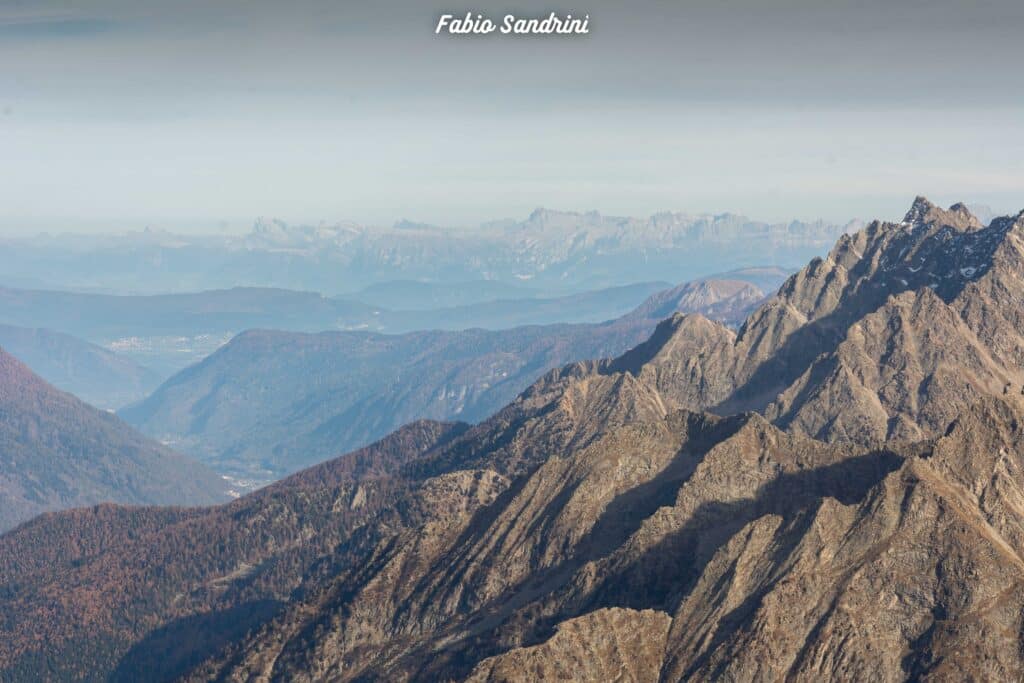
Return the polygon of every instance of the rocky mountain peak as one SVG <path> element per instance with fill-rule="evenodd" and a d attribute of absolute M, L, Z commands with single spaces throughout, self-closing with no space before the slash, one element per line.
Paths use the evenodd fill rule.
<path fill-rule="evenodd" d="M 859 316 L 876 309 L 890 296 L 905 291 L 929 287 L 948 300 L 955 296 L 966 283 L 983 275 L 991 265 L 992 256 L 1004 238 L 1006 226 L 997 219 L 986 229 L 961 203 L 944 210 L 919 195 L 900 224 L 874 221 L 860 231 L 841 236 L 825 259 L 816 258 L 787 281 L 780 290 L 778 297 L 809 321 L 823 318 L 839 310 L 848 310 Z"/>
<path fill-rule="evenodd" d="M 937 206 L 922 196 L 917 196 L 903 219 L 903 224 L 916 227 L 926 225 L 948 226 L 961 231 L 981 230 L 985 226 L 972 214 L 964 203 L 955 203 L 945 210 Z"/>
<path fill-rule="evenodd" d="M 728 414 L 746 410 L 769 411 L 773 417 L 821 439 L 871 442 L 886 438 L 920 438 L 940 432 L 960 408 L 978 396 L 1001 392 L 1007 384 L 1019 393 L 1017 368 L 1024 359 L 1024 339 L 1016 332 L 1024 323 L 1013 302 L 1024 298 L 1020 285 L 1024 277 L 1024 245 L 1017 218 L 994 219 L 986 229 L 960 204 L 942 210 L 919 196 L 903 224 L 873 222 L 860 231 L 840 237 L 827 258 L 816 258 L 785 282 L 776 296 L 750 314 L 732 340 L 695 325 L 677 325 L 652 354 L 645 344 L 647 367 L 631 370 L 656 382 L 660 391 L 683 407 Z M 971 368 L 961 377 L 949 368 Z"/>
<path fill-rule="evenodd" d="M 423 423 L 226 507 L 204 510 L 180 525 L 146 517 L 145 511 L 103 512 L 99 521 L 63 513 L 0 539 L 0 618 L 0 673 L 25 670 L 25 662 L 97 661 L 129 679 L 154 670 L 186 680 L 522 680 L 584 676 L 594 680 L 1022 680 L 1020 639 L 1024 586 L 1024 215 L 996 220 L 983 230 L 961 204 L 943 210 L 918 197 L 904 224 L 877 222 L 840 240 L 827 258 L 814 260 L 748 318 L 739 335 L 699 315 L 671 315 L 648 340 L 613 361 L 581 362 L 550 373 L 501 411 L 472 427 Z M 77 523 L 95 543 L 61 549 L 60 527 Z"/>
<path fill-rule="evenodd" d="M 905 214 L 903 222 L 911 224 L 925 222 L 927 215 L 938 208 L 924 196 L 918 195 L 914 200 L 908 212 Z"/>

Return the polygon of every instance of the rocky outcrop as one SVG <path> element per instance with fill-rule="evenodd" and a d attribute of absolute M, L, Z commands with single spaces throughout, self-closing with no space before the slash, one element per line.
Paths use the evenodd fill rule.
<path fill-rule="evenodd" d="M 471 683 L 522 682 L 545 680 L 568 680 L 594 682 L 617 681 L 624 683 L 658 682 L 665 639 L 671 621 L 668 615 L 652 610 L 638 611 L 611 607 L 559 624 L 557 634 L 541 645 L 518 649 L 481 661 L 468 679 Z"/>
<path fill-rule="evenodd" d="M 780 516 L 765 516 L 747 525 L 720 549 L 675 615 L 663 675 L 670 680 L 789 678 L 796 680 L 1012 680 L 1021 677 L 1023 664 L 1017 644 L 1021 626 L 1020 608 L 1024 597 L 1024 563 L 1021 559 L 1022 480 L 1019 426 L 1011 426 L 1017 414 L 996 403 L 984 400 L 920 457 L 911 458 L 869 491 L 863 500 L 851 505 L 825 498 L 797 524 Z"/>
<path fill-rule="evenodd" d="M 0 669 L 21 680 L 34 662 L 90 657 L 91 671 L 127 678 L 154 670 L 191 681 L 526 680 L 565 677 L 587 680 L 1016 680 L 1024 674 L 1020 640 L 1024 620 L 1024 413 L 1017 373 L 1019 298 L 1004 298 L 1024 277 L 1017 248 L 1022 215 L 982 227 L 957 206 L 943 212 L 918 199 L 903 224 L 872 224 L 796 275 L 736 333 L 698 316 L 676 316 L 662 323 L 648 341 L 614 360 L 575 363 L 547 374 L 503 409 L 476 426 L 417 423 L 372 446 L 220 508 L 167 517 L 151 510 L 52 516 L 0 538 L 0 557 L 19 558 L 0 578 Z M 93 531 L 80 535 L 88 545 L 50 559 L 39 541 L 75 522 Z M 700 409 L 757 402 L 764 409 L 717 416 Z M 956 273 L 929 287 L 935 275 L 952 264 Z"/>
<path fill-rule="evenodd" d="M 986 228 L 959 203 L 944 211 L 919 196 L 901 223 L 873 222 L 859 232 L 842 236 L 826 258 L 816 259 L 789 279 L 774 298 L 752 313 L 732 339 L 723 329 L 712 335 L 713 324 L 693 316 L 661 328 L 644 344 L 643 375 L 669 405 L 726 414 L 756 409 L 782 426 L 824 439 L 870 444 L 887 439 L 917 439 L 937 435 L 964 408 L 981 396 L 1021 395 L 1024 384 L 1024 313 L 1017 302 L 1024 300 L 1024 213 L 994 220 Z"/>

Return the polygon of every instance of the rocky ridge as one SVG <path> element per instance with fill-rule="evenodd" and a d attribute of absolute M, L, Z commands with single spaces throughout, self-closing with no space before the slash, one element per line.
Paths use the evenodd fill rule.
<path fill-rule="evenodd" d="M 0 570 L 0 671 L 20 680 L 36 661 L 70 661 L 70 653 L 95 653 L 90 674 L 128 679 L 158 662 L 165 676 L 187 680 L 524 680 L 565 674 L 583 680 L 1010 680 L 1024 675 L 1019 639 L 1024 629 L 1024 416 L 1017 367 L 1023 214 L 982 227 L 960 207 L 942 211 L 919 199 L 902 224 L 873 223 L 791 278 L 777 297 L 752 314 L 737 333 L 697 316 L 675 316 L 661 324 L 649 340 L 614 360 L 575 363 L 550 373 L 477 427 L 416 423 L 376 444 L 222 507 L 156 523 L 157 511 L 52 514 L 0 538 L 1 556 L 18 559 Z M 77 524 L 85 539 L 109 539 L 64 553 L 51 565 L 41 540 Z M 78 670 L 55 672 L 53 678 L 89 678 Z M 216 630 L 211 625 L 230 619 L 244 627 Z"/>

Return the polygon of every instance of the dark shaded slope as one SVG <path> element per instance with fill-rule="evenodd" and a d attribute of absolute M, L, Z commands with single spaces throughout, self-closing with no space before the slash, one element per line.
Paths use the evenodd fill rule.
<path fill-rule="evenodd" d="M 699 316 L 672 316 L 646 342 L 613 360 L 576 362 L 548 373 L 478 426 L 415 423 L 369 448 L 315 468 L 223 507 L 199 511 L 101 510 L 51 514 L 0 538 L 0 555 L 20 558 L 0 576 L 0 670 L 12 679 L 29 679 L 34 663 L 58 663 L 60 678 L 129 676 L 147 666 L 190 680 L 521 680 L 583 674 L 597 681 L 632 675 L 637 680 L 1016 680 L 1024 674 L 1019 635 L 1024 627 L 1024 401 L 1005 386 L 1024 347 L 1010 323 L 1020 319 L 1020 297 L 1010 296 L 1024 279 L 1020 215 L 981 230 L 957 209 L 942 213 L 918 201 L 905 223 L 870 226 L 794 277 L 779 296 L 753 314 L 739 334 Z M 755 412 L 716 417 L 684 406 L 746 400 L 756 393 L 787 432 Z M 737 393 L 779 352 L 794 363 L 773 397 L 767 385 L 746 396 Z M 52 565 L 40 541 L 80 525 L 83 544 Z M 957 266 L 947 287 L 912 286 L 899 269 L 935 275 L 935 263 Z M 885 414 L 884 442 L 834 425 L 873 424 L 865 400 Z M 883 297 L 870 292 L 882 285 L 900 290 Z M 796 349 L 793 338 L 821 346 Z M 912 249 L 926 261 L 904 261 Z"/>
<path fill-rule="evenodd" d="M 146 635 L 159 645 L 165 671 L 187 666 L 191 657 L 202 656 L 218 643 L 223 620 L 236 621 L 267 615 L 290 598 L 308 573 L 329 569 L 324 563 L 358 526 L 372 520 L 393 518 L 389 508 L 408 485 L 373 473 L 394 470 L 405 461 L 448 441 L 464 427 L 418 422 L 346 460 L 326 464 L 227 505 L 216 508 L 182 510 L 102 506 L 42 516 L 0 537 L 0 632 L 0 670 L 5 680 L 35 680 L 44 666 L 54 680 L 104 680 L 115 668 L 122 677 L 152 676 L 150 649 L 130 646 Z M 359 497 L 351 475 L 362 471 L 369 483 Z M 167 633 L 182 638 L 181 650 L 165 647 Z"/>
<path fill-rule="evenodd" d="M 15 358 L 0 349 L 0 530 L 5 530 L 41 512 L 109 501 L 139 504 L 207 504 L 227 499 L 225 482 L 208 469 L 138 434 L 115 416 L 91 407 L 45 383 Z"/>

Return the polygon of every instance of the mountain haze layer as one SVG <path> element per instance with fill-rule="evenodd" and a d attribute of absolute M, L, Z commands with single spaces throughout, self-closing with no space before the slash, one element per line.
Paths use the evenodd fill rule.
<path fill-rule="evenodd" d="M 0 346 L 26 364 L 35 372 L 52 384 L 99 408 L 116 409 L 142 398 L 158 386 L 161 378 L 159 374 L 111 351 L 72 336 L 46 329 L 34 329 L 0 325 Z"/>
<path fill-rule="evenodd" d="M 792 268 L 828 247 L 839 235 L 857 226 L 797 221 L 772 224 L 733 214 L 660 213 L 644 218 L 606 216 L 593 211 L 582 213 L 538 209 L 525 219 L 496 221 L 473 228 L 443 227 L 404 221 L 387 228 L 344 223 L 297 226 L 275 219 L 259 219 L 249 233 L 242 235 L 181 235 L 152 230 L 99 238 L 77 235 L 49 235 L 0 241 L 0 271 L 6 275 L 4 285 L 51 289 L 147 294 L 173 293 L 247 286 L 323 292 L 329 296 L 343 295 L 372 285 L 398 281 L 424 281 L 438 286 L 479 281 L 491 282 L 490 287 L 528 287 L 544 297 L 633 284 L 641 272 L 645 280 L 680 282 L 758 263 Z"/>
<path fill-rule="evenodd" d="M 872 223 L 796 274 L 736 331 L 698 315 L 672 315 L 646 341 L 614 359 L 576 362 L 547 373 L 503 408 L 475 426 L 417 421 L 366 448 L 307 470 L 225 506 L 191 511 L 105 507 L 44 516 L 0 538 L 0 670 L 7 679 L 135 680 L 145 675 L 192 681 L 507 680 L 572 677 L 588 680 L 1016 680 L 1024 676 L 1024 532 L 1024 397 L 1020 382 L 1024 212 L 982 226 L 960 205 L 941 210 L 919 197 L 902 223 Z"/>
<path fill-rule="evenodd" d="M 393 333 L 427 330 L 459 330 L 476 327 L 499 330 L 530 324 L 604 322 L 629 312 L 650 295 L 669 287 L 665 282 L 644 282 L 547 298 L 534 296 L 517 299 L 503 299 L 430 310 L 388 310 L 350 299 L 328 297 L 318 293 L 258 287 L 243 287 L 178 294 L 152 295 L 115 295 L 45 290 L 21 290 L 0 287 L 0 322 L 22 327 L 41 328 L 79 337 L 153 370 L 164 379 L 210 354 L 238 333 L 248 329 L 274 329 L 303 332 L 360 330 Z M 77 387 L 109 404 L 119 397 L 100 381 Z M 40 349 L 41 366 L 64 363 L 52 344 Z"/>
<path fill-rule="evenodd" d="M 479 421 L 499 409 L 546 371 L 573 361 L 617 355 L 647 338 L 660 319 L 682 309 L 733 322 L 766 298 L 762 290 L 741 280 L 706 280 L 657 293 L 625 317 L 602 324 L 527 326 L 498 331 L 418 332 L 394 336 L 360 332 L 329 332 L 314 334 L 256 330 L 243 333 L 200 363 L 175 375 L 144 401 L 121 410 L 120 415 L 135 427 L 236 477 L 259 480 L 273 479 L 367 444 L 406 423 L 419 419 Z"/>

